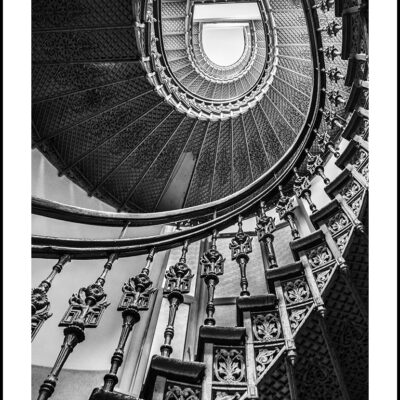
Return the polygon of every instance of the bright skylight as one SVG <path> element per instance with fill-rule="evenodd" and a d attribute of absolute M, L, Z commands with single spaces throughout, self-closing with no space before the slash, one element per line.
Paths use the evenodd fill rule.
<path fill-rule="evenodd" d="M 204 51 L 211 61 L 220 66 L 228 66 L 233 64 L 238 61 L 243 53 L 245 44 L 244 37 L 245 33 L 244 28 L 249 24 L 245 23 L 209 23 L 203 24 L 202 41 Z"/>
<path fill-rule="evenodd" d="M 244 51 L 245 45 L 245 33 L 250 21 L 259 20 L 261 19 L 259 8 L 257 3 L 249 2 L 244 3 L 195 4 L 193 18 L 194 22 L 198 22 L 202 23 L 202 45 L 205 52 L 209 59 L 216 64 L 222 66 L 228 66 L 233 64 L 240 59 Z"/>
<path fill-rule="evenodd" d="M 260 12 L 257 3 L 246 2 L 246 3 L 201 4 L 196 4 L 194 8 L 194 13 L 193 18 L 195 22 L 198 21 L 206 22 L 211 21 L 217 22 L 238 21 L 260 20 L 261 18 Z"/>

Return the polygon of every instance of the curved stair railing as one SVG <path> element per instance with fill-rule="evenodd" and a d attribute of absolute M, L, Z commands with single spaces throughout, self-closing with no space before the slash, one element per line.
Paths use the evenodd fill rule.
<path fill-rule="evenodd" d="M 46 400 L 52 395 L 64 363 L 77 345 L 85 339 L 85 329 L 99 326 L 103 312 L 109 305 L 104 288 L 107 277 L 118 258 L 147 253 L 147 261 L 141 272 L 124 284 L 122 297 L 118 309 L 122 313 L 123 323 L 118 346 L 112 357 L 110 371 L 104 376 L 104 386 L 93 391 L 91 400 L 108 399 L 133 400 L 133 396 L 115 391 L 126 342 L 133 327 L 147 310 L 154 291 L 149 273 L 155 253 L 176 246 L 182 246 L 181 258 L 167 269 L 164 295 L 170 304 L 170 312 L 160 356 L 153 356 L 140 398 L 145 400 L 156 399 L 225 400 L 261 398 L 260 385 L 280 374 L 279 363 L 284 360 L 284 372 L 291 400 L 297 399 L 304 386 L 297 378 L 301 366 L 296 368 L 302 335 L 313 318 L 318 320 L 319 329 L 327 346 L 338 396 L 352 400 L 353 395 L 330 335 L 326 319 L 329 314 L 330 294 L 341 277 L 360 316 L 360 323 L 365 325 L 368 318 L 367 304 L 352 276 L 356 271 L 354 243 L 366 245 L 368 228 L 368 58 L 352 52 L 356 65 L 351 65 L 344 76 L 342 61 L 335 65 L 338 49 L 322 46 L 320 32 L 329 36 L 329 23 L 325 28 L 313 31 L 320 50 L 317 57 L 326 57 L 332 62 L 325 67 L 326 76 L 319 82 L 319 70 L 315 75 L 314 86 L 323 88 L 317 105 L 326 94 L 332 107 L 317 111 L 299 140 L 278 167 L 284 166 L 285 172 L 271 182 L 273 171 L 246 191 L 213 204 L 176 212 L 169 212 L 146 216 L 88 211 L 39 199 L 33 200 L 33 212 L 47 217 L 97 225 L 123 227 L 119 239 L 100 241 L 33 236 L 33 257 L 53 258 L 58 259 L 51 272 L 32 293 L 32 341 L 50 315 L 51 283 L 67 263 L 76 259 L 106 258 L 106 262 L 97 280 L 70 297 L 68 308 L 60 323 L 64 330 L 64 341 L 52 371 L 40 388 L 38 400 Z M 174 321 L 185 294 L 189 291 L 193 275 L 186 258 L 189 243 L 211 235 L 211 244 L 201 257 L 202 277 L 207 287 L 207 301 L 204 325 L 200 327 L 196 361 L 183 361 L 169 357 L 173 349 Z M 224 273 L 224 260 L 219 250 L 218 232 L 236 221 L 239 228 L 230 245 L 231 255 L 240 270 L 240 296 L 236 299 L 237 327 L 218 326 L 214 317 L 215 307 L 214 291 Z M 247 264 L 251 259 L 252 239 L 242 228 L 242 218 L 256 215 L 256 231 L 263 255 L 267 291 L 264 295 L 252 296 L 247 277 Z M 124 239 L 125 227 L 185 220 L 192 219 L 192 226 L 160 237 Z M 291 240 L 284 241 L 295 261 L 283 265 L 278 262 L 276 245 L 278 229 L 269 212 L 274 206 L 279 217 L 290 228 Z M 336 1 L 336 17 L 348 15 L 360 18 L 364 36 L 367 29 L 363 2 L 356 11 Z M 316 24 L 318 14 L 332 11 L 332 2 L 322 1 L 315 5 L 307 1 L 305 5 Z M 322 180 L 329 201 L 318 209 L 313 198 L 313 187 Z M 341 171 L 332 181 L 325 173 L 326 164 L 334 162 Z M 145 19 L 146 4 L 137 3 L 138 25 Z M 309 232 L 300 234 L 299 217 L 308 222 Z M 196 219 L 207 214 L 214 217 L 194 225 Z M 322 120 L 322 131 L 314 131 L 315 121 Z M 150 28 L 147 22 L 137 27 L 140 33 Z M 344 93 L 333 94 L 339 81 Z M 347 25 L 343 24 L 343 37 L 348 36 Z M 352 87 L 349 98 L 346 94 L 345 87 Z"/>

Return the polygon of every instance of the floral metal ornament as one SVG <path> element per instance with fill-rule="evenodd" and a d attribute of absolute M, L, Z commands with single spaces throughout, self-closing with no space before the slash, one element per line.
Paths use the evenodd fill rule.
<path fill-rule="evenodd" d="M 210 250 L 209 250 L 203 254 L 200 260 L 200 263 L 202 267 L 202 271 L 200 277 L 203 278 L 207 286 L 208 294 L 208 299 L 206 309 L 207 316 L 204 322 L 205 325 L 215 325 L 214 312 L 215 312 L 214 297 L 215 288 L 219 281 L 218 276 L 222 275 L 224 271 L 224 262 L 225 260 L 222 255 L 217 249 L 216 244 L 217 236 L 217 232 L 218 231 L 214 230 L 212 235 L 211 246 Z"/>
<path fill-rule="evenodd" d="M 305 279 L 297 279 L 294 281 L 286 282 L 283 286 L 284 296 L 288 304 L 290 304 L 302 302 L 310 298 L 310 290 L 308 285 Z"/>
<path fill-rule="evenodd" d="M 340 193 L 346 201 L 348 201 L 355 197 L 362 189 L 362 187 L 360 183 L 354 179 L 353 179 L 349 182 L 348 182 L 340 192 Z"/>
<path fill-rule="evenodd" d="M 328 269 L 317 274 L 316 281 L 317 286 L 320 291 L 322 292 L 325 287 L 328 280 L 331 274 L 331 271 Z"/>
<path fill-rule="evenodd" d="M 317 143 L 319 147 L 322 152 L 328 151 L 333 154 L 336 158 L 340 158 L 340 154 L 335 147 L 334 143 L 331 140 L 331 138 L 328 132 L 321 133 L 317 131 L 316 130 L 317 136 Z M 333 119 L 334 122 L 337 119 Z"/>
<path fill-rule="evenodd" d="M 343 212 L 339 212 L 333 216 L 328 220 L 327 226 L 329 230 L 332 234 L 334 234 L 338 233 L 350 225 L 350 220 L 348 216 Z"/>
<path fill-rule="evenodd" d="M 352 210 L 356 217 L 358 217 L 360 213 L 363 201 L 362 197 L 361 196 L 357 198 L 350 203 L 350 206 Z"/>
<path fill-rule="evenodd" d="M 307 159 L 307 163 L 306 167 L 308 172 L 312 175 L 312 174 L 316 174 L 320 176 L 323 180 L 323 181 L 327 186 L 330 182 L 330 180 L 325 176 L 324 171 L 323 161 L 322 157 L 318 154 L 319 155 L 314 155 L 307 149 L 306 148 Z"/>
<path fill-rule="evenodd" d="M 244 356 L 242 350 L 232 349 L 216 349 L 214 356 L 214 362 L 213 364 L 215 377 L 218 381 L 231 384 L 232 383 L 242 382 L 245 377 L 245 361 Z"/>
<path fill-rule="evenodd" d="M 338 32 L 342 29 L 342 25 L 341 25 L 337 22 L 334 20 L 330 21 L 324 30 L 327 32 L 328 36 L 332 37 L 333 36 L 337 36 Z"/>
<path fill-rule="evenodd" d="M 175 291 L 182 293 L 186 293 L 190 292 L 191 280 L 193 277 L 191 270 L 188 266 L 185 261 L 180 260 L 180 261 L 173 265 L 169 267 L 166 273 L 166 285 L 164 289 L 164 294 L 168 294 Z"/>
<path fill-rule="evenodd" d="M 242 228 L 243 222 L 242 218 L 240 215 L 238 218 L 238 231 L 232 240 L 229 246 L 231 253 L 232 260 L 236 260 L 238 264 L 240 269 L 241 277 L 240 283 L 241 289 L 240 296 L 249 296 L 250 294 L 248 290 L 248 281 L 246 275 L 246 267 L 249 260 L 248 254 L 252 251 L 252 238 L 248 234 L 244 233 Z"/>
<path fill-rule="evenodd" d="M 335 82 L 336 83 L 340 80 L 344 80 L 345 78 L 345 77 L 337 67 L 331 67 L 326 73 L 327 76 L 331 82 Z"/>
<path fill-rule="evenodd" d="M 217 391 L 214 400 L 239 400 L 241 396 L 242 395 L 238 392 L 229 393 L 221 391 Z"/>
<path fill-rule="evenodd" d="M 322 12 L 326 13 L 326 12 L 331 10 L 334 6 L 335 2 L 334 0 L 321 0 L 315 7 L 320 8 Z"/>
<path fill-rule="evenodd" d="M 289 318 L 290 326 L 293 332 L 297 329 L 306 316 L 308 309 L 308 307 L 304 307 L 306 308 L 294 309 L 290 310 L 289 314 Z"/>
<path fill-rule="evenodd" d="M 297 197 L 305 199 L 309 205 L 310 209 L 313 213 L 317 211 L 317 209 L 316 205 L 312 202 L 311 197 L 311 184 L 309 180 L 306 176 L 301 176 L 298 172 L 297 168 L 294 168 L 295 180 L 293 186 L 293 190 Z"/>
<path fill-rule="evenodd" d="M 350 162 L 350 164 L 354 165 L 358 170 L 368 158 L 368 152 L 362 148 L 359 148 L 355 153 L 351 159 Z"/>
<path fill-rule="evenodd" d="M 186 254 L 188 250 L 189 242 L 186 240 L 183 245 L 180 260 L 174 265 L 170 266 L 166 273 L 166 282 L 163 293 L 167 298 L 169 302 L 169 313 L 167 325 L 164 332 L 164 342 L 160 349 L 161 351 L 161 355 L 165 357 L 169 357 L 173 350 L 171 344 L 174 334 L 174 326 L 176 314 L 180 304 L 183 302 L 183 294 L 190 292 L 191 280 L 194 276 L 186 263 Z"/>
<path fill-rule="evenodd" d="M 53 315 L 49 313 L 50 307 L 50 303 L 47 297 L 46 291 L 43 288 L 40 287 L 32 289 L 31 294 L 31 310 L 32 314 L 31 321 L 31 334 L 33 339 L 36 334 L 47 319 Z"/>
<path fill-rule="evenodd" d="M 332 45 L 325 48 L 324 53 L 327 59 L 333 61 L 334 61 L 335 58 L 341 55 L 340 51 L 333 45 Z"/>
<path fill-rule="evenodd" d="M 64 340 L 57 358 L 53 367 L 49 374 L 40 387 L 38 400 L 47 400 L 54 392 L 61 369 L 74 349 L 77 344 L 85 340 L 85 328 L 97 328 L 105 309 L 111 304 L 107 302 L 107 296 L 103 288 L 107 274 L 112 267 L 113 262 L 117 259 L 117 253 L 111 253 L 104 266 L 101 274 L 94 283 L 79 289 L 78 293 L 72 295 L 69 300 L 69 306 L 66 312 L 60 321 L 59 326 L 64 327 Z"/>
<path fill-rule="evenodd" d="M 313 249 L 307 254 L 308 260 L 310 262 L 311 266 L 315 268 L 324 266 L 325 265 L 333 260 L 333 256 L 329 248 L 325 245 L 321 245 Z"/>
<path fill-rule="evenodd" d="M 171 384 L 167 383 L 164 398 L 164 400 L 200 400 L 201 394 L 200 389 L 187 386 L 184 386 L 175 384 Z"/>
<path fill-rule="evenodd" d="M 276 348 L 264 348 L 259 350 L 255 359 L 256 363 L 256 370 L 257 376 L 260 376 L 268 367 L 271 364 L 275 357 L 279 352 L 279 347 L 274 347 Z"/>
<path fill-rule="evenodd" d="M 48 298 L 47 294 L 56 275 L 61 272 L 63 267 L 70 259 L 70 255 L 61 256 L 57 263 L 53 266 L 52 270 L 48 277 L 43 280 L 38 287 L 31 290 L 31 339 L 33 340 L 37 334 L 43 324 L 46 320 L 52 316 L 50 312 L 50 302 Z"/>
<path fill-rule="evenodd" d="M 341 254 L 343 254 L 347 245 L 350 236 L 350 232 L 346 232 L 346 233 L 335 238 L 336 243 Z"/>
<path fill-rule="evenodd" d="M 293 198 L 289 198 L 289 197 L 284 195 L 283 191 L 283 187 L 279 184 L 278 188 L 280 195 L 278 202 L 276 206 L 276 210 L 281 220 L 285 220 L 288 222 L 291 229 L 291 233 L 294 240 L 300 238 L 299 232 L 295 220 L 294 211 L 295 207 Z"/>
<path fill-rule="evenodd" d="M 282 327 L 277 313 L 268 313 L 266 314 L 258 314 L 252 315 L 252 328 L 255 340 L 263 342 L 268 342 L 280 339 L 282 338 Z"/>
<path fill-rule="evenodd" d="M 369 183 L 369 165 L 367 164 L 362 168 L 361 167 L 360 172 L 362 176 L 363 176 L 367 183 Z"/>
<path fill-rule="evenodd" d="M 147 274 L 141 273 L 136 276 L 129 278 L 128 282 L 124 283 L 122 290 L 124 295 L 122 296 L 117 310 L 122 311 L 131 308 L 138 310 L 148 310 L 149 305 L 150 295 L 156 290 L 152 286 L 152 282 Z"/>
<path fill-rule="evenodd" d="M 346 101 L 343 97 L 338 90 L 332 90 L 328 92 L 327 93 L 328 100 L 330 101 L 331 105 L 332 104 L 336 107 L 345 103 L 346 103 Z"/>
<path fill-rule="evenodd" d="M 264 201 L 261 201 L 260 206 L 260 215 L 257 215 L 256 220 L 256 226 L 255 230 L 257 234 L 259 242 L 264 244 L 267 256 L 268 264 L 269 268 L 278 268 L 274 247 L 273 245 L 274 237 L 273 233 L 276 229 L 275 222 L 275 218 L 266 215 L 266 205 Z"/>
<path fill-rule="evenodd" d="M 69 326 L 78 322 L 83 324 L 85 328 L 92 328 L 97 327 L 103 313 L 105 309 L 111 304 L 107 302 L 107 297 L 101 285 L 95 283 L 85 288 L 80 288 L 77 294 L 73 294 L 69 300 L 70 305 L 59 324 L 59 326 Z"/>
<path fill-rule="evenodd" d="M 103 390 L 112 392 L 118 381 L 117 373 L 123 361 L 125 345 L 134 325 L 140 320 L 140 311 L 148 310 L 149 304 L 150 296 L 155 290 L 152 286 L 152 282 L 149 277 L 150 267 L 154 257 L 155 251 L 154 246 L 149 252 L 146 260 L 146 264 L 139 274 L 131 278 L 123 285 L 122 290 L 123 294 L 117 309 L 118 311 L 122 311 L 123 323 L 117 347 L 111 359 L 111 366 L 109 371 L 104 377 L 104 381 Z"/>

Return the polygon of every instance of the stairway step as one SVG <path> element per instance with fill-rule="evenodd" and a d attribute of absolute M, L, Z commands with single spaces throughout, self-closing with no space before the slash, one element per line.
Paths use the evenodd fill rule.
<path fill-rule="evenodd" d="M 90 400 L 138 400 L 138 398 L 125 394 L 117 392 L 111 392 L 102 390 L 104 389 L 97 388 L 95 389 L 94 389 L 89 399 Z"/>
<path fill-rule="evenodd" d="M 154 355 L 151 360 L 150 366 L 147 375 L 140 398 L 146 399 L 151 399 L 157 377 L 163 377 L 172 380 L 184 381 L 185 383 L 192 384 L 200 383 L 205 373 L 205 364 L 200 362 L 196 362 L 182 361 L 177 359 Z"/>
<path fill-rule="evenodd" d="M 263 295 L 240 297 L 236 298 L 237 316 L 237 322 L 239 326 L 243 326 L 243 312 L 249 311 L 254 312 L 262 311 L 270 309 L 275 309 L 277 301 L 275 294 L 266 294 L 268 295 Z"/>
<path fill-rule="evenodd" d="M 241 327 L 208 326 L 207 326 L 202 325 L 199 330 L 199 335 L 197 353 L 198 360 L 202 360 L 203 355 L 204 351 L 204 347 L 205 343 L 210 343 L 218 345 L 243 345 L 245 340 L 245 335 L 246 333 L 245 328 Z"/>

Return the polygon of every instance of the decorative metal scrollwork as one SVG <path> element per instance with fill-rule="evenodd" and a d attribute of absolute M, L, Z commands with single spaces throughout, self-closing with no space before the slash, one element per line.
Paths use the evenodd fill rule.
<path fill-rule="evenodd" d="M 280 339 L 282 335 L 282 329 L 280 321 L 278 315 L 273 313 L 269 313 L 265 314 L 257 314 L 252 316 L 252 327 L 254 336 L 257 341 L 267 342 L 275 340 Z"/>
<path fill-rule="evenodd" d="M 340 192 L 340 193 L 343 197 L 345 200 L 349 201 L 361 191 L 361 184 L 355 180 L 353 178 Z"/>
<path fill-rule="evenodd" d="M 357 150 L 357 151 L 350 161 L 350 164 L 354 165 L 357 168 L 359 168 L 367 158 L 368 157 L 368 153 L 363 149 L 361 148 Z"/>
<path fill-rule="evenodd" d="M 368 184 L 369 181 L 369 166 L 367 163 L 360 171 L 361 174 L 365 179 Z"/>
<path fill-rule="evenodd" d="M 310 291 L 309 287 L 307 283 L 304 279 L 297 279 L 297 280 L 285 283 L 283 287 L 284 295 L 285 299 L 289 304 L 298 303 L 310 299 Z"/>
<path fill-rule="evenodd" d="M 228 394 L 227 392 L 218 391 L 217 390 L 216 395 L 214 400 L 239 400 L 241 396 L 239 392 L 236 392 Z"/>
<path fill-rule="evenodd" d="M 325 245 L 321 245 L 311 250 L 308 254 L 308 260 L 310 263 L 312 267 L 320 267 L 328 263 L 333 260 L 333 256 L 329 248 Z"/>
<path fill-rule="evenodd" d="M 118 311 L 122 311 L 129 308 L 134 308 L 138 310 L 148 310 L 150 295 L 156 290 L 150 286 L 152 286 L 152 282 L 147 274 L 142 272 L 139 275 L 132 277 L 124 284 L 122 289 L 123 293 L 118 307 Z"/>
<path fill-rule="evenodd" d="M 260 349 L 255 359 L 256 363 L 256 368 L 257 376 L 259 376 L 264 372 L 274 359 L 275 357 L 279 352 L 279 348 L 271 348 L 273 349 L 263 348 L 265 349 Z"/>
<path fill-rule="evenodd" d="M 347 215 L 343 212 L 340 212 L 329 219 L 327 226 L 330 232 L 333 234 L 340 232 L 343 229 L 350 225 L 350 220 Z"/>
<path fill-rule="evenodd" d="M 217 349 L 214 356 L 214 374 L 216 379 L 221 382 L 228 383 L 235 383 L 243 381 L 245 376 L 245 361 L 242 350 L 234 349 Z"/>
<path fill-rule="evenodd" d="M 36 335 L 45 321 L 53 315 L 50 312 L 50 302 L 47 295 L 48 292 L 56 275 L 62 271 L 63 267 L 66 263 L 70 261 L 70 255 L 63 255 L 53 267 L 51 273 L 42 281 L 38 287 L 32 289 L 31 294 L 31 335 L 32 341 Z"/>
<path fill-rule="evenodd" d="M 301 198 L 300 197 L 305 199 L 309 205 L 311 211 L 313 212 L 317 211 L 317 209 L 316 205 L 312 202 L 311 195 L 311 184 L 309 179 L 305 176 L 300 175 L 298 172 L 297 168 L 294 168 L 293 170 L 296 178 L 293 185 L 293 190 L 297 197 Z"/>
<path fill-rule="evenodd" d="M 50 303 L 48 299 L 46 290 L 44 288 L 39 286 L 40 287 L 32 289 L 31 294 L 31 307 L 32 311 L 31 326 L 31 331 L 32 337 L 39 330 L 42 325 L 48 318 L 53 314 L 49 313 L 50 307 Z"/>
<path fill-rule="evenodd" d="M 224 271 L 224 264 L 225 260 L 222 255 L 217 249 L 216 243 L 217 237 L 217 230 L 214 229 L 212 236 L 211 244 L 211 248 L 201 256 L 200 262 L 202 269 L 201 278 L 203 278 L 207 286 L 208 294 L 208 299 L 206 309 L 207 316 L 204 322 L 205 325 L 215 325 L 214 312 L 215 312 L 214 297 L 215 288 L 219 281 L 218 276 L 222 275 Z"/>
<path fill-rule="evenodd" d="M 266 204 L 263 200 L 260 203 L 260 215 L 256 215 L 256 227 L 255 229 L 260 243 L 263 243 L 266 252 L 268 263 L 268 268 L 274 268 L 278 267 L 274 247 L 273 245 L 274 237 L 273 233 L 276 229 L 275 218 L 267 215 L 266 212 Z"/>
<path fill-rule="evenodd" d="M 252 237 L 251 237 L 243 232 L 244 231 L 239 230 L 239 231 L 231 241 L 230 245 L 229 243 L 229 247 L 231 250 L 232 256 L 232 260 L 235 260 L 240 257 L 249 257 L 246 255 L 252 251 Z"/>
<path fill-rule="evenodd" d="M 324 288 L 330 276 L 330 270 L 325 270 L 327 271 L 323 271 L 318 274 L 317 273 L 316 282 L 317 286 L 321 292 Z"/>
<path fill-rule="evenodd" d="M 300 324 L 304 319 L 308 310 L 308 308 L 302 308 L 300 309 L 290 310 L 289 315 L 289 320 L 292 331 L 294 331 L 298 328 Z"/>
<path fill-rule="evenodd" d="M 252 237 L 251 237 L 243 231 L 243 222 L 242 216 L 239 215 L 238 220 L 238 231 L 231 241 L 229 246 L 231 253 L 232 260 L 236 260 L 237 263 L 240 269 L 241 278 L 240 283 L 241 289 L 240 296 L 248 296 L 251 294 L 248 290 L 248 282 L 246 274 L 246 269 L 249 258 L 248 254 L 252 252 Z"/>
<path fill-rule="evenodd" d="M 349 239 L 349 232 L 346 232 L 346 233 L 336 238 L 336 243 L 341 254 L 343 254 Z"/>
<path fill-rule="evenodd" d="M 102 286 L 96 283 L 84 288 L 80 288 L 77 294 L 73 294 L 69 300 L 70 305 L 59 324 L 59 326 L 69 326 L 74 324 L 78 321 L 83 322 L 86 328 L 92 328 L 97 327 L 104 311 L 110 304 L 107 301 L 107 297 Z"/>
<path fill-rule="evenodd" d="M 360 213 L 361 208 L 362 204 L 362 197 L 358 197 L 357 199 L 351 202 L 350 206 L 355 215 L 358 216 Z"/>
<path fill-rule="evenodd" d="M 180 304 L 183 302 L 183 294 L 190 292 L 191 280 L 194 276 L 191 270 L 186 263 L 186 256 L 189 244 L 188 240 L 185 240 L 183 245 L 180 260 L 174 265 L 170 266 L 166 273 L 166 283 L 164 289 L 164 294 L 168 298 L 169 304 L 169 313 L 167 325 L 164 332 L 164 342 L 160 349 L 162 356 L 169 357 L 173 350 L 171 344 L 171 342 L 174 336 L 174 326 L 176 314 Z"/>
<path fill-rule="evenodd" d="M 164 400 L 200 400 L 201 394 L 200 389 L 196 388 L 179 386 L 175 384 L 167 384 L 166 391 L 164 396 Z"/>
<path fill-rule="evenodd" d="M 190 292 L 191 280 L 193 276 L 190 269 L 185 262 L 180 261 L 174 265 L 170 266 L 165 275 L 166 277 L 166 284 L 164 290 L 164 294 L 166 294 L 176 290 L 180 291 L 182 293 L 186 293 Z"/>
<path fill-rule="evenodd" d="M 294 212 L 295 207 L 293 198 L 289 198 L 289 197 L 284 195 L 282 185 L 279 185 L 278 188 L 280 195 L 278 202 L 276 206 L 276 211 L 278 214 L 280 219 L 288 222 L 291 229 L 291 233 L 294 240 L 298 239 L 300 237 L 298 229 L 295 221 Z"/>
<path fill-rule="evenodd" d="M 276 206 L 276 211 L 278 214 L 281 220 L 284 219 L 287 213 L 290 212 L 294 211 L 295 206 L 294 203 L 294 199 L 291 197 L 285 196 L 281 190 L 279 200 Z M 281 186 L 280 189 L 282 188 Z"/>

